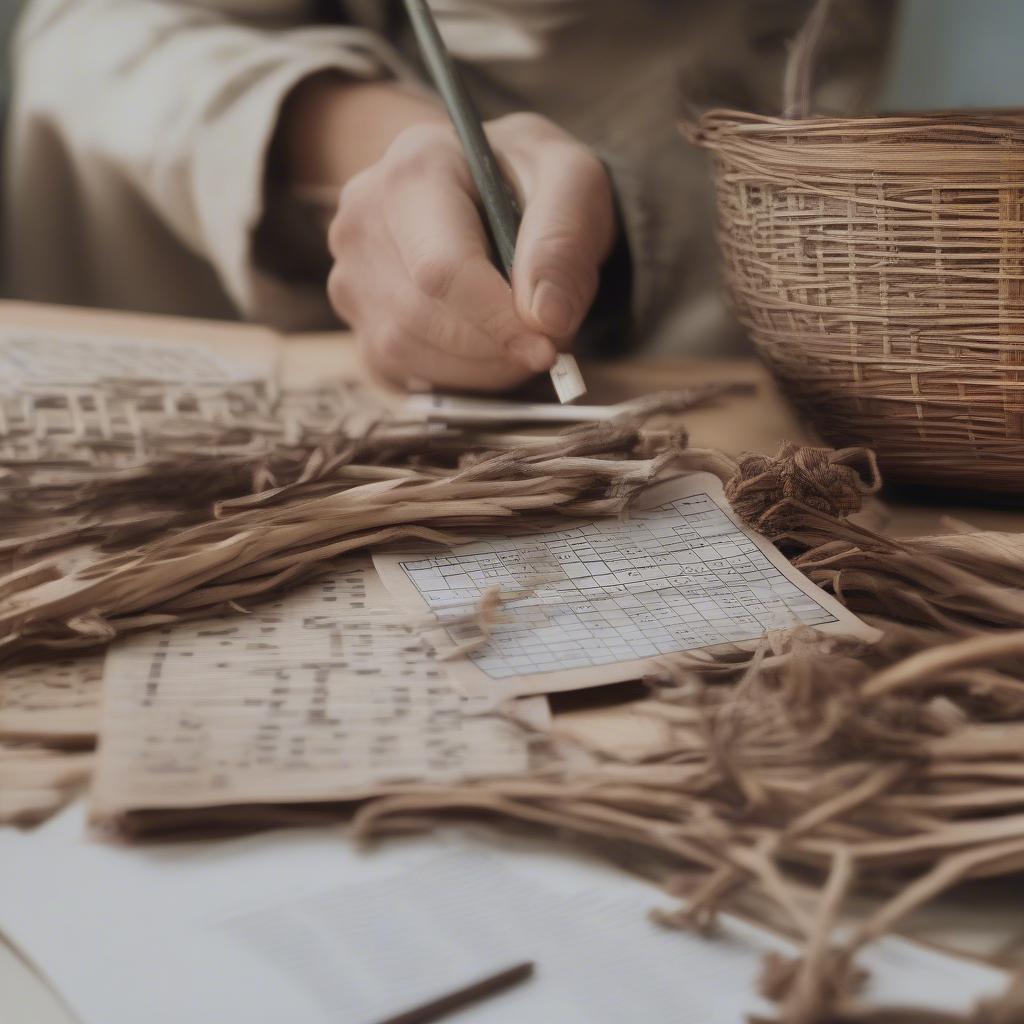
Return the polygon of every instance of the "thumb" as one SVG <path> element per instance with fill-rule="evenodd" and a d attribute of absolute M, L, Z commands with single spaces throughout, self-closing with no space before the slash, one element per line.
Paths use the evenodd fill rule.
<path fill-rule="evenodd" d="M 513 294 L 520 317 L 531 328 L 554 339 L 569 339 L 577 333 L 596 295 L 600 269 L 613 246 L 616 224 L 611 185 L 602 163 L 588 151 L 560 147 L 535 168 L 535 188 L 527 190 L 524 215 L 518 238 L 513 273 Z"/>

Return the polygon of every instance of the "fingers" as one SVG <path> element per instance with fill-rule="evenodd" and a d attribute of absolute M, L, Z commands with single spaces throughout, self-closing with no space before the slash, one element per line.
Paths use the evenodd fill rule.
<path fill-rule="evenodd" d="M 411 390 L 423 390 L 424 383 L 443 389 L 495 392 L 508 390 L 519 385 L 533 375 L 533 371 L 519 362 L 506 358 L 483 359 L 456 355 L 426 344 L 414 314 L 417 300 L 413 295 L 396 296 L 395 314 L 387 318 L 368 318 L 360 336 L 365 358 L 377 374 L 401 387 Z"/>
<path fill-rule="evenodd" d="M 556 339 L 569 339 L 577 333 L 596 295 L 601 267 L 613 247 L 616 225 L 611 186 L 603 166 L 593 154 L 575 143 L 548 147 L 539 159 L 517 172 L 526 198 L 524 217 L 519 235 L 513 274 L 513 288 L 517 311 L 523 323 Z"/>
<path fill-rule="evenodd" d="M 345 263 L 338 261 L 331 273 L 327 288 L 336 307 L 357 332 L 368 364 L 382 377 L 408 390 L 426 390 L 430 385 L 457 390 L 503 391 L 517 386 L 530 377 L 534 371 L 511 357 L 486 359 L 453 355 L 428 342 L 427 338 L 456 338 L 451 347 L 459 351 L 472 351 L 490 344 L 482 329 L 463 321 L 438 302 L 424 307 L 423 296 L 405 273 L 398 250 L 386 230 L 368 244 L 360 278 L 345 272 Z M 379 286 L 387 278 L 386 292 Z M 395 273 L 395 266 L 402 267 L 400 275 Z"/>
<path fill-rule="evenodd" d="M 535 115 L 511 115 L 487 126 L 499 158 L 523 198 L 525 211 L 518 241 L 511 288 L 491 262 L 489 242 L 466 163 L 452 129 L 432 123 L 402 132 L 383 159 L 349 181 L 331 227 L 329 242 L 335 262 L 327 288 L 334 309 L 362 336 L 370 360 L 379 373 L 404 385 L 411 381 L 461 389 L 500 390 L 553 366 L 556 346 L 566 348 L 582 322 L 595 296 L 600 268 L 612 248 L 616 227 L 610 182 L 598 158 L 551 123 Z"/>
<path fill-rule="evenodd" d="M 451 132 L 432 126 L 429 130 L 405 133 L 382 162 L 347 185 L 328 240 L 336 262 L 327 287 L 333 306 L 369 343 L 369 354 L 380 372 L 394 379 L 419 376 L 445 386 L 493 388 L 510 385 L 551 366 L 555 356 L 551 342 L 523 324 L 515 308 L 511 289 L 488 259 L 489 244 L 474 201 L 468 170 Z"/>
<path fill-rule="evenodd" d="M 555 356 L 551 342 L 523 323 L 515 307 L 511 288 L 489 259 L 489 244 L 476 207 L 470 195 L 452 180 L 445 181 L 436 178 L 401 191 L 388 210 L 388 224 L 394 244 L 401 257 L 409 280 L 419 293 L 424 342 L 445 353 L 467 359 L 513 359 L 534 372 L 548 370 Z"/>
<path fill-rule="evenodd" d="M 470 360 L 445 354 L 429 353 L 415 336 L 395 334 L 360 337 L 365 360 L 379 376 L 401 388 L 411 391 L 424 391 L 434 388 L 451 391 L 472 391 L 488 393 L 500 393 L 514 389 L 533 377 L 532 371 L 515 362 Z"/>

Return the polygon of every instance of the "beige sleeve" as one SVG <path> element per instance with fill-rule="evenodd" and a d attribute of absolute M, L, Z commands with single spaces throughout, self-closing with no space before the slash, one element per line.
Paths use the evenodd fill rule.
<path fill-rule="evenodd" d="M 289 295 L 290 285 L 258 267 L 253 257 L 253 234 L 262 217 L 265 163 L 281 103 L 296 84 L 309 75 L 332 69 L 363 78 L 406 74 L 399 58 L 382 38 L 359 27 L 303 24 L 305 5 L 294 0 L 129 0 L 32 0 L 22 18 L 15 41 L 16 119 L 50 135 L 63 153 L 82 192 L 114 194 L 126 187 L 193 253 L 209 262 L 241 316 L 285 326 L 303 316 L 281 316 L 282 306 L 308 304 L 312 295 Z"/>

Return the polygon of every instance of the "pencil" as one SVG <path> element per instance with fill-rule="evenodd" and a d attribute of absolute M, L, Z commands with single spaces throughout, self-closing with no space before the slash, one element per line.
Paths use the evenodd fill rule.
<path fill-rule="evenodd" d="M 532 976 L 534 969 L 534 963 L 528 961 L 516 965 L 432 1001 L 378 1022 L 376 1024 L 429 1024 L 476 1001 L 487 997 L 521 982 Z"/>
<path fill-rule="evenodd" d="M 513 193 L 502 175 L 497 160 L 484 131 L 482 123 L 441 35 L 425 0 L 404 0 L 423 57 L 462 145 L 475 184 L 480 195 L 488 228 L 505 277 L 510 283 L 520 216 Z M 561 353 L 549 372 L 560 403 L 570 402 L 586 393 L 586 388 L 576 360 L 571 354 Z"/>

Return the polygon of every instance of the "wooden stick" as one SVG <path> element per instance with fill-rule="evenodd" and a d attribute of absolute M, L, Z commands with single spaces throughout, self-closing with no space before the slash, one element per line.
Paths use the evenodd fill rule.
<path fill-rule="evenodd" d="M 427 1024 L 477 1001 L 481 1000 L 522 982 L 531 977 L 534 971 L 534 962 L 526 961 L 434 1000 L 380 1021 L 378 1024 Z"/>

